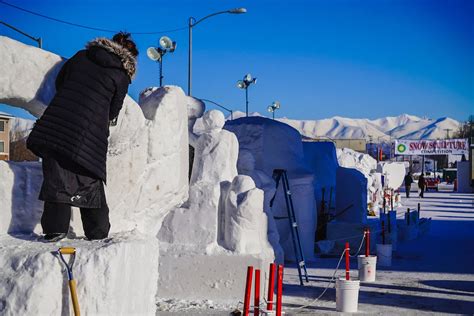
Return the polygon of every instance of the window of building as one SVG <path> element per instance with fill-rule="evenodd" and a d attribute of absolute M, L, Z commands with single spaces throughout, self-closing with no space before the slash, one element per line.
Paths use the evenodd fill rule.
<path fill-rule="evenodd" d="M 5 130 L 5 121 L 1 120 L 0 121 L 0 132 L 4 132 Z"/>
<path fill-rule="evenodd" d="M 0 141 L 0 153 L 4 153 L 5 151 L 5 145 L 4 141 Z"/>

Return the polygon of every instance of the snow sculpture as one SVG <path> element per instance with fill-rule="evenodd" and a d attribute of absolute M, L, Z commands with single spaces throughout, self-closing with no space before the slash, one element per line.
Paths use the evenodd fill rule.
<path fill-rule="evenodd" d="M 202 118 L 203 131 L 195 142 L 195 155 L 191 180 L 189 200 L 185 205 L 170 212 L 164 220 L 158 236 L 160 240 L 159 296 L 163 298 L 200 299 L 226 300 L 240 297 L 245 283 L 244 274 L 240 273 L 243 266 L 250 265 L 263 268 L 274 260 L 272 249 L 266 237 L 267 227 L 266 215 L 263 211 L 263 195 L 250 177 L 237 175 L 238 142 L 234 134 L 223 129 L 224 117 L 221 112 L 213 110 L 205 113 Z"/>
<path fill-rule="evenodd" d="M 237 174 L 238 143 L 235 135 L 222 129 L 224 122 L 224 116 L 220 111 L 212 110 L 204 114 L 203 119 L 207 131 L 200 136 L 195 143 L 195 153 L 189 199 L 187 206 L 172 211 L 166 218 L 160 233 L 160 240 L 170 243 L 186 245 L 195 249 L 205 249 L 209 246 L 213 247 L 217 245 L 218 235 L 219 202 L 221 194 L 221 182 L 231 182 Z M 184 231 L 181 227 L 193 227 Z M 223 210 L 219 211 L 223 214 Z"/>
<path fill-rule="evenodd" d="M 137 228 L 147 234 L 155 235 L 159 228 L 159 219 L 170 209 L 188 198 L 188 143 L 186 99 L 182 90 L 177 87 L 166 87 L 148 91 L 140 97 L 144 103 L 143 111 L 130 97 L 126 97 L 116 126 L 110 129 L 107 173 L 108 179 L 106 188 L 111 220 L 111 232 L 125 231 Z M 38 117 L 44 110 L 55 92 L 54 81 L 61 64 L 61 57 L 34 47 L 28 46 L 5 37 L 0 37 L 0 63 L 3 69 L 0 83 L 0 102 L 23 108 Z M 77 220 L 77 213 L 73 212 L 72 228 L 76 232 L 82 232 L 82 226 Z M 25 227 L 34 227 L 37 223 L 24 222 Z M 6 179 L 2 183 L 12 183 L 14 179 Z M 34 197 L 39 195 L 34 192 L 27 192 Z M 15 193 L 21 196 L 23 192 Z M 1 211 L 0 218 L 4 216 Z"/>
<path fill-rule="evenodd" d="M 336 149 L 336 151 L 338 162 L 341 167 L 352 168 L 356 169 L 362 173 L 367 179 L 367 200 L 372 207 L 372 209 L 375 209 L 382 204 L 383 190 L 380 178 L 381 174 L 373 171 L 377 170 L 377 161 L 369 155 L 367 154 L 360 153 L 348 148 L 341 149 Z"/>
<path fill-rule="evenodd" d="M 261 209 L 263 205 L 263 191 L 255 187 L 255 184 L 251 177 L 243 175 L 239 175 L 234 178 L 227 196 L 225 215 L 225 242 L 226 248 L 237 253 L 254 254 L 258 254 L 268 247 L 268 240 L 266 236 L 267 228 L 267 216 Z"/>
<path fill-rule="evenodd" d="M 263 172 L 259 170 L 255 169 L 255 158 L 249 150 L 239 150 L 238 166 L 237 164 L 239 174 L 248 175 L 254 180 L 256 186 L 264 191 L 264 200 L 263 207 L 268 219 L 268 240 L 273 248 L 275 256 L 275 263 L 284 264 L 284 252 L 279 242 L 280 238 L 274 217 L 270 205 L 270 201 L 273 197 L 276 191 L 274 180 Z"/>
<path fill-rule="evenodd" d="M 246 117 L 226 122 L 224 128 L 235 133 L 239 141 L 240 150 L 247 150 L 251 152 L 255 161 L 255 169 L 263 173 L 271 179 L 274 169 L 287 169 L 301 239 L 303 250 L 306 260 L 311 261 L 314 257 L 314 241 L 316 225 L 316 211 L 313 182 L 313 176 L 304 160 L 301 136 L 295 129 L 286 124 L 273 120 L 261 117 Z M 285 259 L 295 260 L 290 228 L 287 220 L 280 220 L 276 222 L 279 235 L 279 242 L 284 251 Z M 286 217 L 287 211 L 281 183 L 280 183 L 273 207 L 272 215 Z M 265 192 L 265 195 L 273 196 L 272 192 Z"/>
<path fill-rule="evenodd" d="M 380 162 L 377 167 L 377 171 L 384 176 L 384 183 L 385 187 L 389 189 L 398 190 L 402 184 L 405 176 L 406 170 L 405 166 L 403 162 Z"/>

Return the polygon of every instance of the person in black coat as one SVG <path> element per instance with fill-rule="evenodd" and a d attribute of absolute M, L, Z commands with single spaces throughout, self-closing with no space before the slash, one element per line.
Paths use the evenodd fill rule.
<path fill-rule="evenodd" d="M 423 198 L 424 197 L 424 193 L 426 185 L 426 181 L 423 173 L 422 172 L 418 180 L 418 186 L 420 191 L 419 196 L 419 197 Z"/>
<path fill-rule="evenodd" d="M 84 50 L 79 51 L 63 65 L 56 79 L 56 93 L 43 115 L 37 121 L 27 140 L 27 147 L 38 156 L 43 158 L 43 183 L 39 198 L 44 201 L 44 210 L 41 221 L 46 240 L 54 241 L 64 238 L 68 232 L 72 206 L 79 207 L 85 233 L 88 239 L 102 239 L 107 237 L 110 229 L 104 186 L 106 179 L 106 159 L 108 147 L 109 123 L 117 119 L 130 83 L 136 72 L 136 57 L 138 53 L 135 43 L 130 39 L 130 34 L 122 33 L 115 34 L 112 40 L 105 38 L 98 38 L 89 42 Z"/>
<path fill-rule="evenodd" d="M 407 172 L 409 173 L 404 177 L 405 188 L 406 194 L 406 198 L 409 198 L 411 186 L 413 182 L 413 179 L 411 175 L 411 172 Z"/>

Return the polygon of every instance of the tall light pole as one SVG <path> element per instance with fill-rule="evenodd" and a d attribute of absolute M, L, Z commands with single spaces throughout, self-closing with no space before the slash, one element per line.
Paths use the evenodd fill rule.
<path fill-rule="evenodd" d="M 162 36 L 159 41 L 160 47 L 149 47 L 147 50 L 147 56 L 152 60 L 159 63 L 160 67 L 160 77 L 159 75 L 160 87 L 164 86 L 163 85 L 163 58 L 166 53 L 169 52 L 171 53 L 175 51 L 176 47 L 176 42 L 171 40 L 170 38 L 166 36 Z"/>
<path fill-rule="evenodd" d="M 248 88 L 251 84 L 255 84 L 257 82 L 257 78 L 252 78 L 251 74 L 248 74 L 244 76 L 243 80 L 239 80 L 237 83 L 237 87 L 241 89 L 245 89 L 246 103 L 246 117 L 248 117 L 248 107 L 249 103 L 248 98 Z"/>
<path fill-rule="evenodd" d="M 279 101 L 275 101 L 271 104 L 273 105 L 268 106 L 267 110 L 272 113 L 272 118 L 274 121 L 275 117 L 275 111 L 279 109 L 281 105 Z"/>
<path fill-rule="evenodd" d="M 244 8 L 229 9 L 231 10 L 222 11 L 210 14 L 198 20 L 197 21 L 194 17 L 190 17 L 188 21 L 188 30 L 189 34 L 188 41 L 188 95 L 191 96 L 192 90 L 192 29 L 198 24 L 204 20 L 216 15 L 229 13 L 230 14 L 240 14 L 245 13 L 248 11 Z"/>

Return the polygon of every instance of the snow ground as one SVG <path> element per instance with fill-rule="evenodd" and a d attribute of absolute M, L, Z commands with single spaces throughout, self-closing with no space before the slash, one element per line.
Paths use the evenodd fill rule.
<path fill-rule="evenodd" d="M 417 203 L 421 203 L 421 217 L 432 217 L 431 230 L 421 238 L 408 242 L 401 242 L 393 256 L 392 267 L 377 267 L 377 282 L 361 284 L 359 300 L 359 314 L 395 315 L 434 314 L 474 314 L 474 194 L 465 194 L 449 192 L 427 192 L 424 199 L 415 198 L 403 199 L 403 209 L 399 209 L 399 217 L 407 208 L 416 209 Z M 335 289 L 331 286 L 321 300 L 305 310 L 297 310 L 298 307 L 309 303 L 323 291 L 335 268 L 338 258 L 320 258 L 309 267 L 310 282 L 303 287 L 299 285 L 296 268 L 289 266 L 285 269 L 283 307 L 286 315 L 336 314 Z M 212 302 L 177 302 L 169 301 L 159 303 L 157 315 L 227 315 L 237 305 L 221 306 L 213 305 Z M 357 277 L 356 261 L 354 257 L 351 261 L 352 270 L 351 275 Z M 343 276 L 343 270 L 339 270 L 337 276 Z"/>

